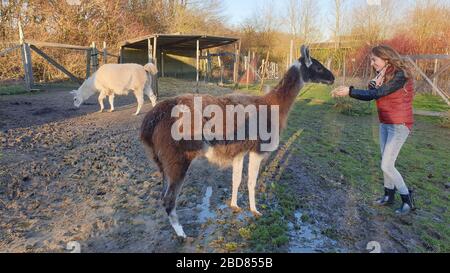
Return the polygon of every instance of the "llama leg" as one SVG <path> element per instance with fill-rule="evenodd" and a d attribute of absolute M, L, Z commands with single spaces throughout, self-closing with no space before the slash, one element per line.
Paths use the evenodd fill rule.
<path fill-rule="evenodd" d="M 99 95 L 98 99 L 99 105 L 100 103 L 100 108 L 99 112 L 103 112 L 104 108 L 104 106 L 103 101 L 106 96 L 102 91 Z"/>
<path fill-rule="evenodd" d="M 164 177 L 167 177 L 168 186 L 163 198 L 163 204 L 167 213 L 169 217 L 169 220 L 177 235 L 180 237 L 186 238 L 186 235 L 183 230 L 182 226 L 179 222 L 178 217 L 176 211 L 176 206 L 177 198 L 182 187 L 185 175 L 189 166 L 190 162 L 181 156 L 177 161 L 165 166 L 164 171 Z"/>
<path fill-rule="evenodd" d="M 153 107 L 156 105 L 157 97 L 152 93 L 149 97 L 149 98 L 151 102 Z"/>
<path fill-rule="evenodd" d="M 163 198 L 163 204 L 168 215 L 170 223 L 174 229 L 177 235 L 177 236 L 181 237 L 186 238 L 186 234 L 185 234 L 182 226 L 179 222 L 179 220 L 176 211 L 176 203 L 178 195 L 182 185 L 183 181 L 169 181 L 169 185 L 165 194 Z"/>
<path fill-rule="evenodd" d="M 157 98 L 153 91 L 151 87 L 147 87 L 145 90 L 145 94 L 147 95 L 151 102 L 153 107 L 155 106 Z"/>
<path fill-rule="evenodd" d="M 263 160 L 264 156 L 263 154 L 259 154 L 255 152 L 250 152 L 249 157 L 248 178 L 249 203 L 251 212 L 256 216 L 261 216 L 262 214 L 256 209 L 255 198 L 255 189 L 261 162 Z"/>
<path fill-rule="evenodd" d="M 237 200 L 238 190 L 242 179 L 242 175 L 243 165 L 244 154 L 243 154 L 236 156 L 233 160 L 233 166 L 232 187 L 232 194 L 231 201 L 230 205 L 233 210 L 237 211 L 241 210 L 237 204 Z"/>
<path fill-rule="evenodd" d="M 114 110 L 114 94 L 113 94 L 109 96 L 109 100 L 110 108 L 109 112 L 113 112 Z"/>
<path fill-rule="evenodd" d="M 139 94 L 135 93 L 135 94 L 137 101 L 138 104 L 137 109 L 134 115 L 138 115 L 140 112 L 140 110 L 143 104 L 144 98 L 143 99 L 143 94 L 142 92 Z"/>

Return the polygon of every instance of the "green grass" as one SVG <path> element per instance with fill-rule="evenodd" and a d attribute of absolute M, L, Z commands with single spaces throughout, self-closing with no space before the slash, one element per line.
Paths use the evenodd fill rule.
<path fill-rule="evenodd" d="M 375 111 L 374 102 L 366 102 L 366 107 L 372 109 L 372 115 L 343 115 L 333 106 L 336 101 L 329 96 L 330 87 L 321 85 L 312 85 L 304 88 L 291 112 L 287 127 L 282 136 L 281 143 L 285 142 L 300 128 L 304 129 L 302 135 L 291 144 L 290 149 L 301 156 L 313 173 L 337 179 L 342 175 L 349 184 L 354 195 L 359 197 L 369 206 L 373 199 L 381 193 L 383 177 L 380 168 L 380 156 L 378 134 L 379 123 Z M 450 252 L 450 220 L 448 190 L 445 189 L 445 184 L 450 182 L 450 156 L 448 152 L 450 140 L 450 129 L 440 127 L 439 118 L 415 116 L 416 121 L 413 132 L 402 149 L 397 162 L 397 167 L 405 179 L 407 185 L 415 189 L 419 208 L 413 224 L 404 228 L 419 237 L 422 243 L 415 251 Z M 291 217 L 296 205 L 288 191 L 281 186 L 274 189 L 280 207 L 268 209 L 267 215 L 258 220 L 256 227 L 252 230 L 254 243 L 257 250 L 267 250 L 269 246 L 277 246 L 284 241 L 287 230 L 286 218 Z M 414 104 L 429 110 L 444 109 L 439 101 L 426 95 L 418 95 Z M 382 210 L 388 221 L 397 221 L 396 216 L 389 210 Z"/>
<path fill-rule="evenodd" d="M 353 113 L 346 113 L 352 115 L 367 115 L 377 110 L 374 103 L 360 101 L 348 98 L 332 100 L 329 93 L 330 89 L 317 90 L 315 85 L 307 84 L 302 90 L 299 96 L 301 98 L 314 100 L 316 102 L 335 104 L 341 101 L 348 102 L 353 108 Z M 440 96 L 429 94 L 417 94 L 414 98 L 413 105 L 414 109 L 441 112 L 449 111 L 450 108 Z M 238 89 L 248 93 L 261 95 L 259 84 L 250 84 L 248 90 L 245 84 L 239 84 Z M 275 86 L 278 81 L 266 81 L 265 85 Z M 228 87 L 232 88 L 234 86 L 230 85 Z M 345 110 L 340 112 L 345 114 Z M 311 92 L 312 89 L 315 92 Z"/>
<path fill-rule="evenodd" d="M 444 112 L 450 110 L 450 106 L 449 106 L 445 103 L 441 97 L 430 94 L 417 94 L 414 99 L 413 105 L 415 109 L 426 110 L 431 111 Z"/>
<path fill-rule="evenodd" d="M 0 88 L 0 95 L 9 95 L 28 94 L 35 94 L 37 93 L 27 91 L 24 85 L 19 84 L 15 84 L 13 85 L 1 85 Z M 72 82 L 68 81 L 65 81 L 61 82 L 55 82 L 46 84 L 44 87 L 38 87 L 41 85 L 37 84 L 37 89 L 47 90 L 58 89 L 77 89 L 79 86 L 79 84 Z"/>
<path fill-rule="evenodd" d="M 14 95 L 18 94 L 27 93 L 27 90 L 23 87 L 25 86 L 17 85 L 7 85 L 3 86 L 4 85 L 0 86 L 0 95 Z"/>

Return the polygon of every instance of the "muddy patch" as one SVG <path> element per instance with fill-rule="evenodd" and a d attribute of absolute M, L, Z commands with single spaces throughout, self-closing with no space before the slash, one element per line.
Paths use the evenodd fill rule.
<path fill-rule="evenodd" d="M 48 107 L 44 107 L 46 108 L 42 108 L 31 113 L 34 115 L 42 115 L 49 114 L 55 112 L 55 109 Z"/>
<path fill-rule="evenodd" d="M 301 210 L 297 210 L 294 215 L 295 217 L 294 222 L 288 222 L 289 230 L 289 236 L 290 240 L 289 245 L 289 253 L 311 253 L 334 252 L 345 252 L 345 250 L 337 247 L 337 242 L 324 235 L 322 230 L 318 226 L 311 223 L 310 216 L 306 213 Z"/>
<path fill-rule="evenodd" d="M 194 164 L 194 169 L 186 179 L 178 204 L 180 221 L 191 238 L 184 242 L 177 239 L 161 203 L 162 179 L 153 162 L 148 159 L 139 139 L 139 129 L 146 112 L 153 108 L 147 100 L 140 116 L 134 116 L 135 106 L 134 95 L 117 97 L 117 111 L 110 113 L 98 113 L 98 104 L 95 96 L 79 109 L 74 109 L 72 96 L 68 92 L 57 91 L 28 95 L 0 96 L 1 121 L 0 146 L 0 252 L 68 252 L 68 242 L 79 243 L 81 252 L 195 252 L 202 251 L 217 252 L 214 247 L 209 245 L 222 231 L 219 222 L 232 213 L 218 210 L 229 193 L 218 184 L 225 179 L 232 179 L 228 171 L 225 175 L 202 161 Z M 189 93 L 188 84 L 181 82 L 171 85 L 172 92 Z M 226 93 L 231 91 L 220 87 L 217 93 Z M 39 104 L 40 108 L 28 107 Z"/>

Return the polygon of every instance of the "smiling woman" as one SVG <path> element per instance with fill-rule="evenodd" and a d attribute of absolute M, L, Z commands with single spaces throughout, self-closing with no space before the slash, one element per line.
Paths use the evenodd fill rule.
<path fill-rule="evenodd" d="M 405 183 L 402 176 L 395 167 L 395 163 L 398 155 L 410 132 L 414 123 L 412 103 L 414 94 L 413 82 L 409 68 L 402 60 L 399 54 L 391 47 L 382 45 L 372 48 L 371 61 L 371 65 L 378 75 L 369 84 L 369 90 L 356 89 L 352 86 L 348 87 L 342 86 L 332 91 L 333 96 L 338 97 L 342 97 L 349 96 L 353 98 L 366 101 L 377 100 L 377 106 L 380 123 L 380 147 L 382 155 L 381 167 L 384 177 L 384 196 L 377 200 L 375 204 L 383 206 L 389 206 L 394 204 L 395 195 L 395 191 L 398 190 L 401 196 L 402 204 L 400 208 L 395 211 L 399 214 L 406 214 L 415 209 L 412 193 L 408 188 Z"/>

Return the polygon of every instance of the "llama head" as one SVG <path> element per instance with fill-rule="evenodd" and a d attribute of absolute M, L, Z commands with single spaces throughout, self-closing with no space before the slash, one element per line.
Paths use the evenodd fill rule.
<path fill-rule="evenodd" d="M 318 61 L 310 56 L 309 47 L 302 45 L 301 49 L 301 53 L 302 57 L 299 60 L 301 67 L 301 71 L 302 77 L 304 82 L 321 83 L 330 85 L 334 83 L 335 78 L 331 71 L 330 71 Z"/>
<path fill-rule="evenodd" d="M 74 106 L 78 108 L 80 107 L 80 106 L 83 102 L 83 98 L 81 94 L 80 90 L 72 90 L 70 93 L 74 96 L 73 101 L 74 99 Z"/>

